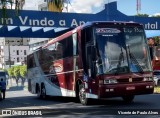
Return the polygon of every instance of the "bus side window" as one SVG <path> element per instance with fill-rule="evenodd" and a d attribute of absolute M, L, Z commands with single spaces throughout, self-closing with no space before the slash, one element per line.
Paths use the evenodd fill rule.
<path fill-rule="evenodd" d="M 65 44 L 63 44 L 64 46 L 63 51 L 63 55 L 65 59 L 65 57 L 69 57 L 73 56 L 73 43 L 72 36 L 67 37 L 64 41 L 65 41 Z"/>
<path fill-rule="evenodd" d="M 93 40 L 93 33 L 92 29 L 93 31 L 92 27 L 88 27 L 90 28 L 86 28 L 85 31 L 85 41 L 86 43 L 94 41 Z"/>
<path fill-rule="evenodd" d="M 37 54 L 38 56 L 39 62 L 41 66 L 43 63 L 43 51 L 41 50 L 37 52 L 39 53 Z"/>
<path fill-rule="evenodd" d="M 36 66 L 35 63 L 33 54 L 32 53 L 29 57 L 27 63 L 28 61 L 28 68 L 32 68 Z"/>
<path fill-rule="evenodd" d="M 60 42 L 57 46 L 57 50 L 56 48 L 57 54 L 57 59 L 61 59 L 63 56 L 63 47 L 61 43 Z"/>

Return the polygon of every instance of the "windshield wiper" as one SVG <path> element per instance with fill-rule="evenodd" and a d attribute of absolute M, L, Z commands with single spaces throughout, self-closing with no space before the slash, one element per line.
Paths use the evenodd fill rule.
<path fill-rule="evenodd" d="M 142 73 L 144 73 L 143 68 L 142 68 L 137 60 L 134 55 L 130 52 L 130 48 L 128 44 L 127 48 L 128 47 L 129 54 L 130 60 L 132 60 L 131 64 L 133 61 L 136 66 L 137 68 L 138 66 L 139 71 Z M 130 66 L 130 65 L 129 64 L 129 66 Z"/>
<path fill-rule="evenodd" d="M 121 52 L 119 56 L 118 64 L 117 65 L 117 69 L 115 73 L 115 74 L 119 74 L 118 73 L 121 67 L 121 61 L 123 60 L 124 62 L 124 55 L 121 47 Z"/>

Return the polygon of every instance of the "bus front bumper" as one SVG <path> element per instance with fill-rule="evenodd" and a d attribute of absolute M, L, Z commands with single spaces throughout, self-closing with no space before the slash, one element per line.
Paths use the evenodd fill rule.
<path fill-rule="evenodd" d="M 117 97 L 120 97 L 126 95 L 137 95 L 148 94 L 152 94 L 154 90 L 154 86 L 153 82 L 149 82 L 145 83 L 141 83 L 127 84 L 121 84 L 117 85 L 119 84 L 105 85 L 99 85 L 99 90 L 98 97 L 101 98 Z"/>

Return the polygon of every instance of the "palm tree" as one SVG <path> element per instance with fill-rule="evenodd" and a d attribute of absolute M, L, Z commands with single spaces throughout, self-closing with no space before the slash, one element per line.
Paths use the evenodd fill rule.
<path fill-rule="evenodd" d="M 1 17 L 3 18 L 6 18 L 7 17 L 6 13 L 6 9 L 15 9 L 17 14 L 18 14 L 18 10 L 23 8 L 24 4 L 25 4 L 25 0 L 0 0 L 0 9 L 1 7 L 0 12 L 2 9 L 2 13 Z M 48 7 L 49 11 L 58 12 L 62 12 L 62 11 L 65 3 L 69 4 L 68 3 L 70 4 L 70 1 L 68 0 L 47 0 Z M 15 8 L 12 7 L 15 6 Z M 11 7 L 8 7 L 9 6 Z"/>
<path fill-rule="evenodd" d="M 2 10 L 2 17 L 6 17 L 6 9 L 15 9 L 17 12 L 20 8 L 21 10 L 25 2 L 25 0 L 0 0 L 0 7 L 1 9 L 0 10 Z M 13 4 L 15 7 L 16 8 L 13 8 Z"/>
<path fill-rule="evenodd" d="M 70 4 L 70 1 L 68 0 L 47 0 L 48 8 L 49 11 L 59 12 L 63 12 L 62 11 L 65 3 L 69 4 L 68 3 Z"/>

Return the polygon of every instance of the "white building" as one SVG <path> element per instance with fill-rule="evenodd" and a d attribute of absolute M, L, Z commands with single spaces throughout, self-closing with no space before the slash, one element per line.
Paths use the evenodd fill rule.
<path fill-rule="evenodd" d="M 49 39 L 50 38 L 30 38 L 29 45 L 30 52 L 35 50 L 41 46 L 47 43 Z"/>
<path fill-rule="evenodd" d="M 19 63 L 23 64 L 22 63 L 26 62 L 27 52 L 28 54 L 29 48 L 28 43 L 29 39 L 15 38 L 1 38 L 0 41 L 0 68 L 5 69 L 9 68 L 9 67 L 18 63 L 21 64 Z"/>

